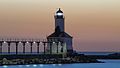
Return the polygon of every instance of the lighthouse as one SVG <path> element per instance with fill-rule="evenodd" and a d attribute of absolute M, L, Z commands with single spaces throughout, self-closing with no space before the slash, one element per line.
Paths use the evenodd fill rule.
<path fill-rule="evenodd" d="M 59 53 L 62 53 L 61 51 L 63 50 L 61 49 L 65 49 L 67 50 L 63 52 L 72 53 L 73 51 L 72 41 L 73 37 L 69 35 L 69 34 L 65 32 L 65 24 L 64 26 L 65 22 L 65 17 L 63 13 L 63 11 L 61 11 L 60 7 L 55 13 L 54 17 L 55 21 L 55 29 L 53 33 L 48 36 L 47 37 L 47 41 L 50 42 L 58 42 L 62 43 L 58 46 L 59 50 L 58 48 Z M 55 45 L 52 45 L 52 53 L 56 53 L 57 45 L 53 44 Z M 49 48 L 50 48 L 48 43 L 48 47 L 47 51 L 49 52 L 50 51 Z M 66 48 L 63 48 L 64 47 Z"/>
<path fill-rule="evenodd" d="M 59 7 L 59 9 L 55 14 L 54 19 L 55 17 L 55 30 L 57 30 L 61 32 L 64 32 L 64 17 L 63 13 L 60 9 Z"/>

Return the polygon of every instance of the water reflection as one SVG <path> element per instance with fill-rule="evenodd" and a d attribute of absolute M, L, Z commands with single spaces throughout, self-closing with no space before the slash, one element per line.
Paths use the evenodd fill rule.
<path fill-rule="evenodd" d="M 26 67 L 30 67 L 30 65 L 26 65 Z"/>
<path fill-rule="evenodd" d="M 23 67 L 23 65 L 18 65 L 18 67 Z"/>
<path fill-rule="evenodd" d="M 4 64 L 3 68 L 7 68 L 9 66 L 5 65 Z"/>
<path fill-rule="evenodd" d="M 62 66 L 62 64 L 57 64 L 60 66 Z"/>
<path fill-rule="evenodd" d="M 0 68 L 120 68 L 120 60 L 103 60 L 108 62 L 104 63 L 85 63 L 71 64 L 40 64 L 36 65 L 38 64 L 28 65 L 13 65 L 9 66 L 3 65 L 5 66 L 0 66 Z M 119 61 L 119 62 L 118 63 L 118 61 Z"/>
<path fill-rule="evenodd" d="M 56 66 L 56 64 L 51 64 L 54 66 Z"/>
<path fill-rule="evenodd" d="M 40 67 L 43 67 L 43 64 L 40 64 Z"/>
<path fill-rule="evenodd" d="M 34 63 L 33 67 L 37 67 L 36 63 L 35 65 Z"/>

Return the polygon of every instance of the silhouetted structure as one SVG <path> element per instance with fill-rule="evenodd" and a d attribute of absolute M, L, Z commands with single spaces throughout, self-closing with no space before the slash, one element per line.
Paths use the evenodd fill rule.
<path fill-rule="evenodd" d="M 64 22 L 65 18 L 63 14 L 63 13 L 60 8 L 59 8 L 57 12 L 56 12 L 54 17 L 55 19 L 55 29 L 54 33 L 53 33 L 47 37 L 47 41 L 50 42 L 61 42 L 62 43 L 61 47 L 59 47 L 56 45 L 52 46 L 53 49 L 51 50 L 53 50 L 52 53 L 58 53 L 59 51 L 56 52 L 56 49 L 59 48 L 61 48 L 57 50 L 63 51 L 67 53 L 72 53 L 73 51 L 72 40 L 72 36 L 71 36 L 65 32 L 64 26 Z M 50 52 L 50 45 L 48 44 L 47 52 Z M 65 50 L 66 48 L 66 52 Z"/>
<path fill-rule="evenodd" d="M 27 46 L 26 43 L 29 43 L 30 45 L 30 51 L 31 55 L 33 51 L 32 48 L 33 50 L 33 44 L 36 44 L 37 46 L 37 52 L 39 55 L 40 49 L 39 51 L 40 42 L 42 47 L 43 45 L 44 49 L 43 53 L 46 54 L 46 50 L 47 44 L 51 44 L 49 45 L 51 46 L 55 43 L 58 45 L 58 43 L 61 43 L 59 42 L 51 42 L 43 41 L 37 40 L 39 41 L 33 40 L 29 41 L 25 40 L 13 40 L 15 41 L 11 40 L 9 40 L 3 41 L 5 40 L 0 40 L 0 54 L 4 53 L 3 52 L 3 47 L 2 49 L 3 45 L 3 44 L 7 44 L 7 46 L 8 54 L 12 53 L 11 52 L 10 48 L 11 50 L 11 44 L 14 43 L 15 43 L 16 50 L 16 54 L 20 53 L 18 51 L 18 45 L 21 44 L 22 44 L 23 48 L 23 53 L 24 55 L 26 51 L 25 48 Z M 49 50 L 52 52 L 52 49 Z M 51 54 L 52 54 L 52 53 L 51 52 Z"/>
<path fill-rule="evenodd" d="M 44 46 L 44 52 L 42 53 L 47 54 L 64 54 L 71 53 L 73 52 L 72 41 L 72 36 L 71 36 L 65 32 L 64 26 L 64 22 L 65 18 L 63 14 L 63 13 L 59 7 L 59 9 L 56 13 L 54 17 L 55 19 L 55 29 L 54 33 L 53 33 L 47 37 L 47 41 L 33 40 L 11 40 L 13 39 L 2 40 L 4 39 L 0 40 L 0 52 L 1 54 L 3 50 L 2 50 L 3 48 L 2 47 L 4 43 L 7 44 L 8 55 L 9 54 L 11 53 L 11 43 L 15 43 L 16 51 L 15 50 L 16 54 L 20 53 L 18 51 L 18 45 L 21 44 L 22 44 L 23 50 L 23 54 L 25 54 L 26 50 L 26 43 L 29 43 L 30 48 L 30 52 L 32 55 L 33 51 L 33 44 L 36 44 L 37 46 L 37 51 L 38 55 L 40 50 L 39 49 L 39 47 L 41 42 L 41 46 Z"/>

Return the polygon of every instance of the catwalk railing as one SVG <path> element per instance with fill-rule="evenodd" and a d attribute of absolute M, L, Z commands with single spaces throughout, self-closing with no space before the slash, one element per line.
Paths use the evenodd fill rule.
<path fill-rule="evenodd" d="M 4 44 L 7 44 L 7 54 L 11 54 L 11 44 L 14 43 L 15 45 L 15 54 L 19 54 L 18 49 L 19 44 L 22 44 L 22 48 L 23 46 L 22 50 L 23 48 L 22 54 L 26 54 L 26 48 L 24 47 L 28 46 L 25 44 L 29 44 L 30 46 L 30 52 L 32 55 L 33 51 L 33 44 L 36 44 L 37 46 L 37 54 L 40 54 L 40 46 L 43 46 L 43 53 L 46 54 L 47 50 L 46 52 L 47 44 L 51 45 L 50 46 L 50 54 L 52 54 L 52 45 L 55 43 L 56 43 L 57 47 L 57 54 L 58 52 L 58 46 L 60 42 L 57 41 L 57 42 L 49 42 L 45 40 L 40 41 L 42 40 L 35 40 L 31 39 L 33 40 L 28 39 L 30 40 L 25 39 L 27 40 L 16 39 L 12 40 L 14 39 L 1 39 L 0 42 L 0 54 L 3 54 L 3 48 Z M 62 44 L 62 43 L 61 42 L 61 44 Z"/>

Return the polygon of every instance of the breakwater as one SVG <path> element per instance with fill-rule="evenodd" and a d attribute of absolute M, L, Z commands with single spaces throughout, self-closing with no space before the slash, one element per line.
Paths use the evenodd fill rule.
<path fill-rule="evenodd" d="M 1 55 L 0 58 L 0 63 L 1 67 L 3 65 L 18 65 L 33 64 L 64 64 L 79 63 L 99 63 L 99 61 L 96 61 L 98 60 L 92 58 L 92 59 L 88 57 L 81 54 L 82 55 L 78 54 L 80 55 L 77 54 L 64 56 L 61 54 L 44 54 L 46 55 L 42 54 L 38 54 L 34 55 L 26 54 L 28 55 L 22 54 L 24 55 L 20 54 L 22 55 Z"/>

